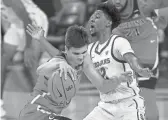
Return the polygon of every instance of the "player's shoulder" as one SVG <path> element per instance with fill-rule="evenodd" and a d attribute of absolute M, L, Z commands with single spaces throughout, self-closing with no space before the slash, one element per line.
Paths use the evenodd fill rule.
<path fill-rule="evenodd" d="M 127 45 L 128 41 L 129 43 L 128 39 L 120 35 L 113 35 L 111 38 L 112 45 L 112 49 L 114 46 L 114 48 L 118 48 L 117 49 L 122 47 L 123 45 Z"/>
<path fill-rule="evenodd" d="M 128 41 L 129 40 L 125 37 L 124 36 L 115 34 L 115 36 L 114 34 L 111 38 L 111 40 L 115 41 L 114 40 L 118 42 L 122 42 L 121 43 L 124 41 Z"/>
<path fill-rule="evenodd" d="M 56 56 L 50 59 L 46 62 L 41 65 L 37 68 L 37 74 L 40 75 L 45 75 L 49 76 L 53 74 L 51 73 L 59 68 L 58 67 L 56 64 L 58 64 L 58 62 L 65 62 L 66 61 L 64 57 L 62 56 Z"/>

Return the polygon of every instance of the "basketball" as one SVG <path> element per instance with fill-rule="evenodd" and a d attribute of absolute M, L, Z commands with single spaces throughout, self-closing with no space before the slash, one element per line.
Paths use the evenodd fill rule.
<path fill-rule="evenodd" d="M 76 93 L 76 89 L 74 81 L 71 79 L 70 75 L 67 75 L 67 77 L 66 81 L 64 77 L 60 77 L 59 75 L 59 71 L 56 72 L 55 71 L 52 75 L 52 76 L 48 81 L 48 91 L 50 94 L 52 98 L 56 103 L 69 104 L 71 100 L 75 95 Z"/>

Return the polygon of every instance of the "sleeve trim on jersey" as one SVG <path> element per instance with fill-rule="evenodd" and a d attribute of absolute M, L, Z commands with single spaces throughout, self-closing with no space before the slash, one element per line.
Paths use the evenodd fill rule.
<path fill-rule="evenodd" d="M 126 63 L 126 61 L 122 60 L 120 60 L 116 57 L 115 56 L 113 52 L 114 44 L 115 40 L 118 40 L 116 39 L 122 36 L 116 36 L 113 41 L 111 50 L 111 54 L 114 60 L 116 60 L 118 62 L 122 63 Z"/>
<path fill-rule="evenodd" d="M 125 63 L 122 63 L 124 71 L 125 73 L 126 70 Z"/>

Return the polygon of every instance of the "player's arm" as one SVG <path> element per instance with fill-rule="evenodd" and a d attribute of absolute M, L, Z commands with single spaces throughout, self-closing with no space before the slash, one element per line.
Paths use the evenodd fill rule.
<path fill-rule="evenodd" d="M 116 53 L 120 54 L 117 56 L 118 58 L 127 62 L 133 70 L 141 76 L 146 77 L 151 77 L 152 73 L 151 72 L 148 68 L 143 68 L 140 64 L 137 57 L 135 55 L 133 50 L 132 49 L 130 44 L 127 39 L 123 38 L 124 37 L 119 37 L 118 40 L 115 41 L 113 52 L 116 51 L 117 51 Z"/>
<path fill-rule="evenodd" d="M 49 43 L 44 36 L 45 31 L 44 31 L 42 27 L 40 27 L 35 24 L 28 24 L 26 32 L 31 36 L 32 36 L 32 39 L 35 40 L 39 41 L 42 47 L 43 48 L 53 57 L 61 54 L 61 52 L 56 48 Z"/>
<path fill-rule="evenodd" d="M 94 66 L 89 55 L 88 54 L 85 58 L 84 63 L 84 67 L 83 69 L 85 74 L 94 86 L 101 92 L 105 93 L 115 90 L 120 83 L 124 81 L 129 81 L 129 79 L 131 79 L 129 76 L 130 73 L 129 72 L 118 77 L 119 76 L 114 76 L 114 77 L 108 80 L 103 78 L 94 67 Z"/>

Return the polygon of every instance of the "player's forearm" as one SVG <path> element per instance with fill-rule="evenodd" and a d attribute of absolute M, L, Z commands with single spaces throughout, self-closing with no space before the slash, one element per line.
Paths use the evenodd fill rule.
<path fill-rule="evenodd" d="M 42 46 L 42 48 L 43 48 L 53 57 L 61 54 L 61 52 L 56 48 L 49 43 L 45 38 L 46 37 L 42 37 L 39 41 Z"/>
<path fill-rule="evenodd" d="M 124 58 L 133 70 L 137 73 L 139 73 L 140 69 L 142 68 L 140 64 L 139 63 L 138 58 L 132 53 L 126 53 L 125 55 L 124 53 Z"/>

